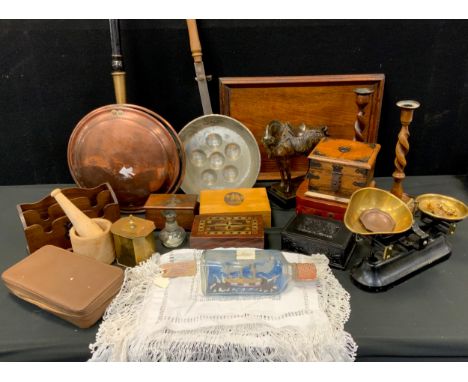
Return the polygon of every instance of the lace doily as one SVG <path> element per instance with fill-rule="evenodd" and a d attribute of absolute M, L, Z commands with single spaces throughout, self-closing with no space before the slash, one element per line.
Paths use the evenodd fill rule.
<path fill-rule="evenodd" d="M 136 267 L 127 269 L 122 289 L 107 309 L 97 334 L 95 343 L 90 346 L 93 361 L 351 361 L 355 359 L 357 347 L 351 336 L 343 330 L 350 313 L 349 294 L 341 287 L 328 266 L 328 259 L 322 255 L 308 256 L 282 252 L 289 262 L 313 262 L 317 269 L 317 280 L 311 284 L 292 283 L 282 294 L 273 297 L 205 298 L 201 291 L 200 271 L 195 276 L 171 279 L 168 288 L 162 289 L 153 283 L 159 272 L 159 256 L 155 256 Z M 160 258 L 161 263 L 195 259 L 199 265 L 202 251 L 185 249 L 172 251 Z"/>

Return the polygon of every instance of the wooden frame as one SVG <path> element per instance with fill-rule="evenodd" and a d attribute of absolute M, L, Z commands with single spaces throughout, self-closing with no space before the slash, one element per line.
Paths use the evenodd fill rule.
<path fill-rule="evenodd" d="M 288 121 L 294 125 L 305 123 L 312 126 L 325 125 L 329 127 L 330 136 L 334 138 L 353 139 L 354 135 L 354 124 L 358 110 L 354 88 L 373 88 L 374 92 L 365 110 L 365 119 L 367 127 L 364 132 L 365 142 L 375 143 L 377 140 L 385 78 L 384 74 L 353 74 L 345 75 L 290 76 L 282 77 L 227 77 L 219 79 L 220 99 L 220 113 L 230 116 L 245 124 L 254 135 L 260 147 L 262 163 L 258 180 L 280 179 L 275 160 L 268 158 L 261 141 L 266 125 L 273 119 Z M 292 165 L 292 176 L 304 175 L 308 168 L 307 157 L 293 158 Z"/>

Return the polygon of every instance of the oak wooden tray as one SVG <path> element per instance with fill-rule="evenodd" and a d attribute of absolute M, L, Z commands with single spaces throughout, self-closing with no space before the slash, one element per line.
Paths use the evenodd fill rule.
<path fill-rule="evenodd" d="M 373 88 L 374 92 L 369 103 L 365 109 L 365 115 L 367 127 L 364 133 L 365 142 L 375 143 L 377 138 L 385 78 L 384 74 L 357 74 L 355 75 L 327 75 L 305 76 L 269 77 L 230 77 L 220 78 L 220 112 L 238 120 L 247 126 L 255 137 L 260 147 L 262 163 L 258 180 L 279 179 L 279 173 L 275 160 L 268 158 L 261 142 L 265 127 L 272 120 L 276 119 L 289 122 L 294 125 L 305 123 L 311 125 L 328 125 L 331 138 L 353 139 L 354 135 L 354 125 L 358 111 L 354 89 L 359 88 Z M 292 159 L 292 176 L 305 175 L 308 165 L 306 157 Z"/>

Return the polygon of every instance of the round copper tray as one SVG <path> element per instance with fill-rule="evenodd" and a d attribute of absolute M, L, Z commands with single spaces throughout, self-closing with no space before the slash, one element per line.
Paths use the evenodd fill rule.
<path fill-rule="evenodd" d="M 139 110 L 147 113 L 151 115 L 161 122 L 165 126 L 172 137 L 176 145 L 180 166 L 179 175 L 175 182 L 173 188 L 166 193 L 175 193 L 180 187 L 185 175 L 186 164 L 185 151 L 182 143 L 178 134 L 172 126 L 168 121 L 158 114 L 151 110 L 138 105 L 132 105 L 128 104 L 126 105 Z"/>
<path fill-rule="evenodd" d="M 179 150 L 173 137 L 164 124 L 153 116 L 132 105 L 119 105 L 115 104 L 102 107 L 87 114 L 76 126 L 69 140 L 67 157 L 71 174 L 76 183 L 81 187 L 94 187 L 105 182 L 110 183 L 116 195 L 122 210 L 135 212 L 141 210 L 150 193 L 166 193 L 175 191 L 175 187 L 180 180 L 181 164 Z"/>

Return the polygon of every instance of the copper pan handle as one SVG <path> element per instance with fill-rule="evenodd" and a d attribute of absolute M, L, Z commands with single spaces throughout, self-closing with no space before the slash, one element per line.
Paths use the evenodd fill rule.
<path fill-rule="evenodd" d="M 194 58 L 194 62 L 197 63 L 202 62 L 202 50 L 197 27 L 196 20 L 194 19 L 186 19 L 189 34 L 190 46 L 193 58 Z"/>
<path fill-rule="evenodd" d="M 119 20 L 115 19 L 110 19 L 109 21 L 112 55 L 112 75 L 116 100 L 117 104 L 126 104 L 126 97 L 125 74 L 123 62 L 123 56 L 121 51 L 120 30 L 119 24 Z"/>

